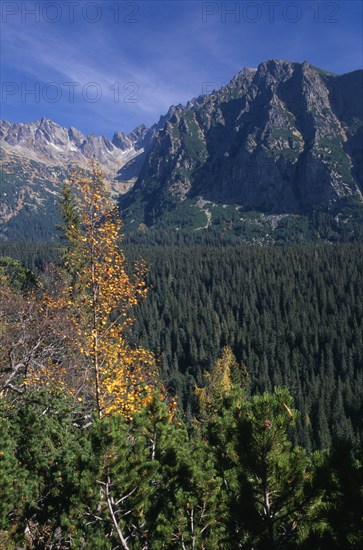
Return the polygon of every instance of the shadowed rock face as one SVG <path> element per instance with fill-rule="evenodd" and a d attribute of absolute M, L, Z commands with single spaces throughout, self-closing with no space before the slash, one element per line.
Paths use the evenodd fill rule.
<path fill-rule="evenodd" d="M 133 146 L 130 140 L 127 135 L 126 135 L 122 132 L 116 132 L 113 137 L 112 140 L 112 144 L 116 147 L 122 150 L 125 150 Z"/>
<path fill-rule="evenodd" d="M 156 136 L 143 165 L 137 182 L 123 202 L 126 207 L 141 199 L 145 206 L 145 212 L 151 209 L 159 215 L 171 205 L 199 195 L 204 199 L 219 203 L 240 205 L 269 212 L 304 212 L 351 195 L 359 196 L 363 186 L 362 130 L 363 122 L 363 70 L 338 76 L 316 68 L 307 63 L 296 63 L 272 60 L 264 62 L 256 69 L 243 69 L 228 85 L 213 93 L 193 100 L 186 107 L 178 106 L 170 110 L 162 128 Z"/>

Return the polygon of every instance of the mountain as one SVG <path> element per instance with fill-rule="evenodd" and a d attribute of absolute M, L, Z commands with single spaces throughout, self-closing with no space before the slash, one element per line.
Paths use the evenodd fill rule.
<path fill-rule="evenodd" d="M 23 239 L 26 226 L 26 238 L 33 240 L 51 238 L 54 234 L 55 222 L 58 218 L 57 201 L 60 185 L 76 167 L 87 168 L 90 158 L 97 160 L 102 166 L 110 182 L 112 192 L 117 195 L 126 191 L 135 181 L 133 174 L 124 177 L 120 172 L 123 166 L 144 153 L 144 147 L 147 142 L 148 129 L 142 125 L 128 135 L 116 131 L 111 141 L 104 136 L 89 135 L 85 136 L 77 129 L 73 127 L 67 129 L 49 119 L 43 118 L 39 121 L 28 123 L 13 123 L 6 121 L 0 121 L 0 162 L 1 170 L 0 239 Z"/>
<path fill-rule="evenodd" d="M 272 60 L 261 63 L 257 69 L 245 68 L 227 85 L 209 95 L 197 98 L 184 107 L 180 105 L 174 108 L 163 128 L 157 135 L 143 164 L 136 184 L 120 201 L 129 220 L 134 220 L 134 226 L 141 222 L 149 226 L 170 224 L 207 226 L 213 223 L 214 212 L 220 217 L 220 206 L 240 212 L 256 210 L 267 215 L 308 215 L 317 209 L 330 209 L 349 200 L 361 203 L 363 188 L 363 70 L 339 76 L 317 68 L 307 63 Z"/>
<path fill-rule="evenodd" d="M 73 164 L 83 167 L 87 166 L 89 159 L 93 158 L 102 164 L 106 173 L 114 179 L 117 171 L 130 160 L 142 152 L 142 144 L 148 129 L 142 125 L 128 135 L 116 131 L 111 141 L 104 136 L 97 136 L 93 134 L 85 136 L 80 131 L 73 127 L 67 129 L 49 119 L 43 118 L 39 121 L 28 123 L 13 123 L 6 121 L 0 121 L 0 144 L 4 154 L 20 157 L 49 165 L 67 166 Z"/>
<path fill-rule="evenodd" d="M 31 239 L 48 238 L 53 234 L 59 184 L 75 166 L 86 167 L 90 158 L 94 158 L 102 164 L 115 195 L 120 197 L 120 205 L 127 230 L 158 228 L 193 231 L 211 228 L 241 236 L 251 233 L 272 239 L 282 227 L 291 232 L 291 226 L 315 226 L 313 238 L 327 235 L 331 228 L 354 236 L 363 219 L 363 70 L 338 76 L 305 63 L 271 60 L 260 64 L 257 68 L 244 68 L 226 85 L 208 95 L 198 97 L 183 105 L 172 106 L 149 130 L 143 124 L 127 135 L 118 130 L 111 140 L 103 136 L 84 135 L 74 127 L 67 129 L 46 118 L 28 124 L 3 121 L 0 125 L 2 203 L 0 207 L 0 239 L 22 238 L 26 223 L 31 229 Z"/>

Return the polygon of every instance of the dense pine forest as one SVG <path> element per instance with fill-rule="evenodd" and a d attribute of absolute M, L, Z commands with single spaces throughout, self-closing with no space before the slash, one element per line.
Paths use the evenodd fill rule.
<path fill-rule="evenodd" d="M 205 372 L 213 368 L 222 348 L 230 346 L 238 362 L 245 364 L 252 393 L 268 391 L 279 385 L 288 387 L 300 412 L 297 435 L 298 441 L 309 450 L 328 447 L 335 436 L 346 437 L 356 442 L 362 441 L 363 363 L 363 247 L 361 243 L 271 247 L 217 247 L 213 241 L 210 245 L 152 246 L 129 244 L 125 247 L 130 263 L 143 257 L 148 265 L 147 283 L 149 290 L 148 296 L 133 311 L 136 321 L 131 330 L 130 338 L 133 343 L 151 350 L 156 354 L 168 391 L 177 396 L 179 406 L 191 417 L 196 410 L 195 384 L 203 385 Z M 0 252 L 17 258 L 30 270 L 43 270 L 49 261 L 59 262 L 59 247 L 35 243 L 31 245 L 4 243 Z"/>
<path fill-rule="evenodd" d="M 119 218 L 105 190 L 102 173 L 95 167 L 92 176 L 73 182 L 62 191 L 63 238 L 60 243 L 2 243 L 0 267 L 1 343 L 0 370 L 0 547 L 12 550 L 19 548 L 50 549 L 210 549 L 361 548 L 363 501 L 362 409 L 363 397 L 363 246 L 360 242 L 276 247 L 219 244 L 220 237 L 175 237 L 174 244 L 166 243 L 164 233 L 151 245 L 144 237 L 121 239 Z"/>
<path fill-rule="evenodd" d="M 298 425 L 299 441 L 308 449 L 328 447 L 333 436 L 345 436 L 360 442 L 362 436 L 363 364 L 363 248 L 361 244 L 273 248 L 219 248 L 209 247 L 175 248 L 164 247 L 134 248 L 129 253 L 147 259 L 150 265 L 148 283 L 151 290 L 147 298 L 135 311 L 134 340 L 159 355 L 163 372 L 171 390 L 177 393 L 189 415 L 194 411 L 193 386 L 203 384 L 203 373 L 212 368 L 223 346 L 230 346 L 238 361 L 246 365 L 252 393 L 268 391 L 279 385 L 289 388 L 301 413 Z"/>

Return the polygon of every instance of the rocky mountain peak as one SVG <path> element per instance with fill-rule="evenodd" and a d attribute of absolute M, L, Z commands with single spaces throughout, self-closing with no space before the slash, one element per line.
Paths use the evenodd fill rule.
<path fill-rule="evenodd" d="M 129 138 L 124 133 L 119 131 L 120 132 L 115 132 L 112 139 L 112 144 L 119 149 L 123 151 L 133 146 Z"/>
<path fill-rule="evenodd" d="M 68 135 L 69 139 L 73 142 L 76 147 L 78 148 L 84 143 L 86 139 L 82 132 L 81 132 L 77 129 L 75 127 L 71 126 L 68 130 Z"/>
<path fill-rule="evenodd" d="M 142 124 L 138 126 L 131 132 L 127 136 L 131 143 L 137 143 L 141 141 L 145 136 L 148 130 L 148 128 L 143 124 Z"/>
<path fill-rule="evenodd" d="M 163 130 L 159 132 L 142 167 L 138 181 L 123 203 L 131 209 L 133 201 L 145 197 L 145 212 L 149 211 L 148 200 L 154 215 L 160 216 L 165 209 L 175 208 L 178 203 L 199 196 L 214 203 L 235 204 L 268 212 L 305 212 L 348 196 L 356 196 L 360 201 L 363 188 L 363 165 L 357 142 L 363 123 L 362 110 L 359 106 L 363 97 L 362 71 L 339 77 L 315 67 L 307 62 L 299 63 L 282 60 L 266 60 L 255 69 L 244 68 L 226 86 L 185 106 L 172 106 L 168 111 Z M 356 91 L 353 95 L 350 85 L 354 82 Z M 146 199 L 149 195 L 149 189 L 153 189 L 152 198 Z M 355 126 L 350 121 L 353 117 Z"/>
<path fill-rule="evenodd" d="M 93 158 L 103 163 L 105 170 L 113 172 L 113 178 L 117 169 L 138 154 L 139 142 L 143 136 L 143 132 L 141 128 L 133 136 L 132 142 L 123 132 L 115 132 L 112 142 L 106 137 L 93 134 L 86 136 L 76 128 L 72 126 L 67 129 L 44 116 L 40 120 L 29 123 L 13 123 L 6 121 L 2 121 L 0 127 L 0 143 L 3 148 L 26 158 L 31 158 L 43 162 L 60 165 L 60 166 L 76 162 L 82 166 L 87 165 L 88 159 Z"/>

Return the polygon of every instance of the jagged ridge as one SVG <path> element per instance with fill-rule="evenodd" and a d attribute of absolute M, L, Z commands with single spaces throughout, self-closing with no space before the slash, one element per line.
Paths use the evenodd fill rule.
<path fill-rule="evenodd" d="M 184 107 L 180 105 L 174 108 L 164 126 L 157 136 L 142 167 L 137 183 L 122 201 L 123 206 L 132 217 L 138 211 L 149 225 L 156 223 L 163 215 L 185 201 L 198 197 L 215 203 L 236 204 L 248 209 L 256 209 L 270 213 L 306 213 L 319 206 L 326 206 L 347 196 L 354 196 L 361 200 L 363 187 L 362 143 L 363 139 L 363 70 L 340 76 L 316 68 L 306 62 L 301 63 L 273 60 L 261 63 L 257 69 L 243 69 L 228 85 L 209 95 L 198 98 Z"/>

